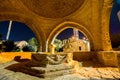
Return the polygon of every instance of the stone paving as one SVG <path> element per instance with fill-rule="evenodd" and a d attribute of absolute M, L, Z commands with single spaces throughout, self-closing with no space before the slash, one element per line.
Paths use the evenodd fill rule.
<path fill-rule="evenodd" d="M 108 67 L 102 68 L 95 68 L 89 67 L 91 68 L 83 67 L 78 71 L 78 74 L 77 75 L 85 78 L 92 79 L 117 79 L 115 80 L 120 79 L 120 74 L 117 68 Z"/>
<path fill-rule="evenodd" d="M 15 72 L 4 69 L 4 67 L 6 67 L 17 62 L 13 61 L 9 61 L 11 62 L 4 63 L 0 65 L 0 80 L 119 80 L 120 78 L 120 74 L 118 68 L 110 67 L 99 67 L 95 68 L 91 67 L 81 67 L 77 73 L 73 73 L 73 74 L 66 75 L 55 77 L 40 78 L 33 76 L 28 75 L 20 72 Z"/>

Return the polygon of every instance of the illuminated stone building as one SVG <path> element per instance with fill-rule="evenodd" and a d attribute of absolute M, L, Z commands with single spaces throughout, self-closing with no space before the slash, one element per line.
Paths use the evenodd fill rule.
<path fill-rule="evenodd" d="M 63 46 L 64 44 L 63 51 L 64 52 L 73 52 L 86 51 L 90 51 L 90 48 L 89 41 L 82 39 L 75 39 L 74 36 L 68 39 L 63 40 Z"/>
<path fill-rule="evenodd" d="M 90 47 L 89 42 L 84 36 L 83 39 L 79 39 L 79 33 L 78 29 L 73 28 L 73 36 L 72 36 L 68 39 L 63 40 L 63 46 L 64 44 L 63 48 L 63 52 L 73 52 L 86 51 L 90 51 Z"/>

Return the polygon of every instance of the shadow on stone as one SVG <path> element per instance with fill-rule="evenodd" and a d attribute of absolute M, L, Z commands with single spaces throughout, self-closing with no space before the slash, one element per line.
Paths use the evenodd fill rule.
<path fill-rule="evenodd" d="M 34 76 L 42 78 L 44 78 L 43 74 L 45 73 L 45 70 L 36 70 L 31 68 L 30 65 L 31 65 L 30 61 L 26 62 L 21 62 L 14 64 L 11 65 L 5 68 L 6 69 L 16 72 L 20 72 L 28 74 Z"/>
<path fill-rule="evenodd" d="M 26 62 L 31 60 L 26 58 L 27 59 L 21 59 L 21 56 L 15 56 L 14 59 L 15 61 L 20 62 Z"/>

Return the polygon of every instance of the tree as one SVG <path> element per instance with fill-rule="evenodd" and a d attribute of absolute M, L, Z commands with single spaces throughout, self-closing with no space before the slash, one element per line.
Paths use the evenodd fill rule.
<path fill-rule="evenodd" d="M 11 51 L 14 52 L 20 52 L 21 51 L 20 48 L 15 46 L 13 50 Z"/>
<path fill-rule="evenodd" d="M 28 45 L 22 48 L 24 49 L 21 49 L 25 52 L 34 52 L 35 51 L 33 47 L 30 45 Z"/>
<path fill-rule="evenodd" d="M 8 40 L 4 42 L 3 41 L 3 46 L 5 46 L 5 50 L 3 51 L 7 52 L 11 52 L 14 48 L 15 46 L 13 41 Z"/>
<path fill-rule="evenodd" d="M 38 50 L 38 43 L 37 39 L 33 37 L 34 38 L 32 38 L 28 40 L 28 44 L 29 44 L 32 50 L 33 48 L 35 52 L 36 51 Z"/>
<path fill-rule="evenodd" d="M 61 48 L 62 50 L 63 45 L 61 40 L 57 39 L 55 39 L 53 44 L 56 46 L 55 49 L 55 51 L 59 52 L 61 50 L 62 52 Z"/>

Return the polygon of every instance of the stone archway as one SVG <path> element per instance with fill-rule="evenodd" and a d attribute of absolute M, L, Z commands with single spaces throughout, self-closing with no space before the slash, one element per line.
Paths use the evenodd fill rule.
<path fill-rule="evenodd" d="M 38 41 L 39 45 L 41 45 L 43 49 L 41 50 L 44 51 L 45 50 L 44 41 L 45 41 L 44 37 L 42 38 L 40 37 L 45 35 L 44 34 L 42 30 L 43 29 L 39 29 L 39 31 L 34 27 L 38 25 L 33 25 L 36 24 L 32 21 L 34 20 L 30 18 L 25 16 L 26 15 L 21 14 L 23 15 L 17 13 L 3 12 L 1 13 L 0 14 L 0 21 L 13 20 L 14 21 L 21 22 L 27 25 L 32 31 L 35 35 Z M 41 33 L 39 33 L 40 30 Z M 40 47 L 39 48 L 40 50 Z"/>
<path fill-rule="evenodd" d="M 69 22 L 71 21 L 67 22 L 64 22 L 60 24 L 54 29 L 53 30 L 49 36 L 47 40 L 48 41 L 48 45 L 50 45 L 55 37 L 62 31 L 67 28 L 71 28 L 69 27 L 74 28 L 76 28 L 80 31 L 87 37 L 90 42 L 90 46 L 91 50 L 92 51 L 96 50 L 94 48 L 94 42 L 92 41 L 94 41 L 90 32 L 83 26 L 77 23 L 73 22 Z"/>

